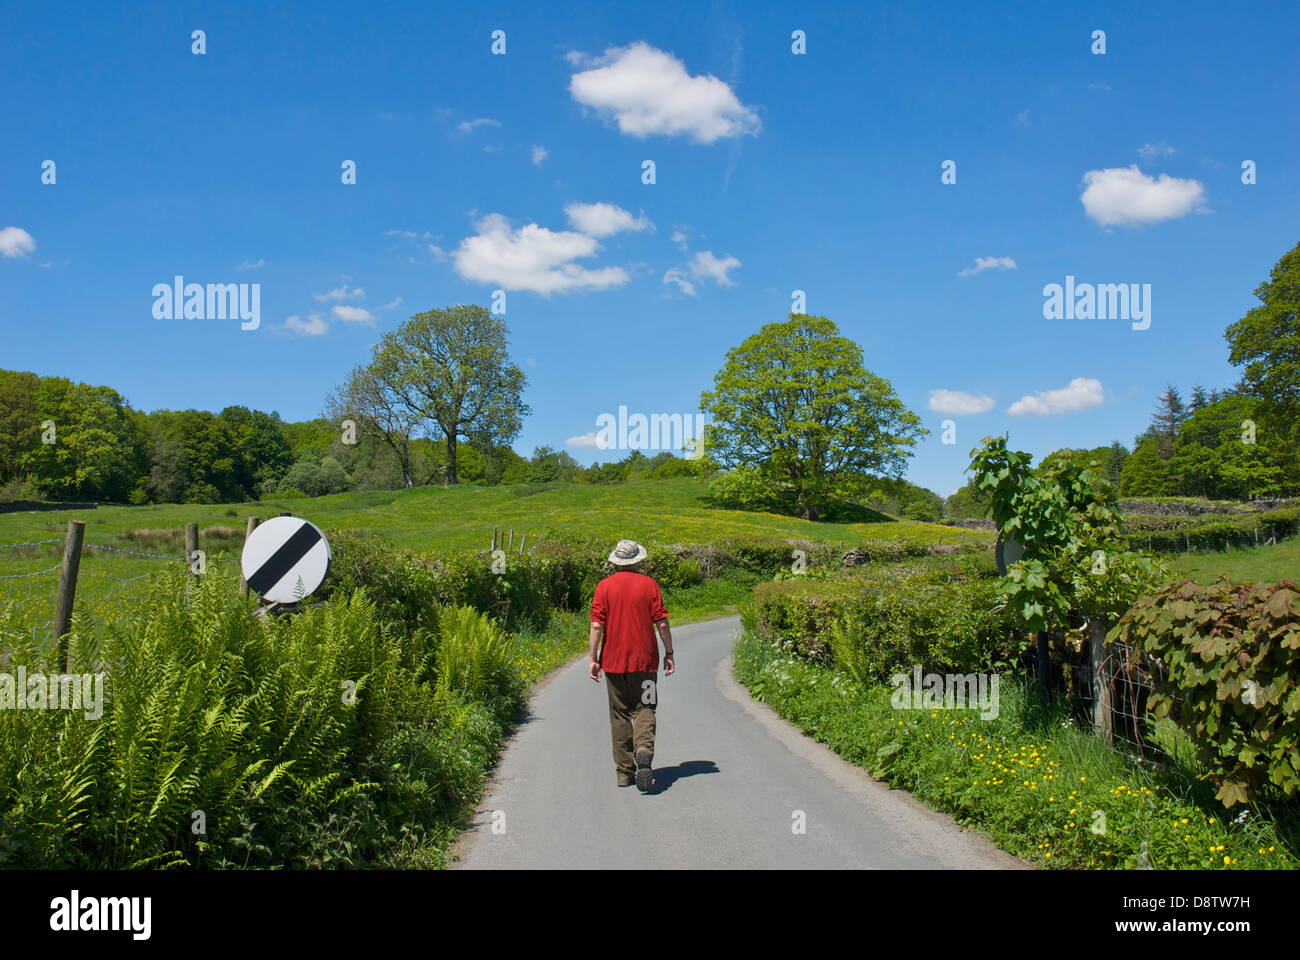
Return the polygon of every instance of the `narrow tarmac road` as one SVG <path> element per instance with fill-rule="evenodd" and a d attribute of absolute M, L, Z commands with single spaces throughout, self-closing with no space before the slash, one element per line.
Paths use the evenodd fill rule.
<path fill-rule="evenodd" d="M 472 869 L 601 868 L 838 868 L 861 869 L 928 868 L 957 869 L 1024 868 L 1028 865 L 898 791 L 891 790 L 781 720 L 767 705 L 755 703 L 731 675 L 730 656 L 739 620 L 730 618 L 673 629 L 679 669 L 671 678 L 660 674 L 654 788 L 647 794 L 615 785 L 605 687 L 588 678 L 585 657 L 558 670 L 534 692 L 530 717 L 509 741 L 475 820 L 459 843 L 460 868 Z M 806 832 L 794 831 L 801 818 Z"/>

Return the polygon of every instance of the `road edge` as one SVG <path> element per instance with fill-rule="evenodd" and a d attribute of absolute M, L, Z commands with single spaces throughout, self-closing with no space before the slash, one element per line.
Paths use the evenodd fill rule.
<path fill-rule="evenodd" d="M 714 678 L 717 689 L 728 699 L 736 703 L 769 734 L 861 803 L 872 806 L 896 824 L 900 834 L 924 843 L 926 830 L 956 831 L 955 837 L 959 842 L 944 859 L 952 859 L 943 869 L 999 869 L 1034 870 L 1034 865 L 1003 850 L 980 831 L 962 826 L 949 815 L 926 805 L 907 792 L 872 777 L 867 770 L 848 761 L 783 718 L 770 705 L 754 699 L 747 688 L 734 678 L 734 654 L 728 654 L 715 669 Z M 982 864 L 971 863 L 976 859 L 986 861 Z"/>

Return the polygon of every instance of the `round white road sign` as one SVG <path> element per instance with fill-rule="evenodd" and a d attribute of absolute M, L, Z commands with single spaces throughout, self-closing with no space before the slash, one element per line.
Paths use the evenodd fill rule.
<path fill-rule="evenodd" d="M 286 604 L 303 599 L 319 588 L 328 572 L 331 556 L 329 545 L 321 530 L 312 523 L 295 517 L 282 516 L 270 519 L 258 526 L 247 539 L 241 555 L 241 569 L 250 589 L 259 594 L 266 602 Z"/>

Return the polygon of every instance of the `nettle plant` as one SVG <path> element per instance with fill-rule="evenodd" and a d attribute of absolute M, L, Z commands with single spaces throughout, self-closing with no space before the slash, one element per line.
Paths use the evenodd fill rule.
<path fill-rule="evenodd" d="M 1013 615 L 1027 629 L 1034 632 L 1073 627 L 1081 617 L 1100 617 L 1110 622 L 1122 615 L 1134 601 L 1163 581 L 1164 568 L 1157 559 L 1130 551 L 1122 533 L 1115 486 L 1090 467 L 1083 469 L 1066 458 L 1052 460 L 1043 471 L 1033 471 L 1029 452 L 1008 450 L 1005 438 L 988 438 L 973 452 L 970 467 L 978 489 L 989 494 L 991 515 L 1004 538 L 1013 537 L 1025 547 L 1022 559 L 1010 566 L 998 589 Z"/>

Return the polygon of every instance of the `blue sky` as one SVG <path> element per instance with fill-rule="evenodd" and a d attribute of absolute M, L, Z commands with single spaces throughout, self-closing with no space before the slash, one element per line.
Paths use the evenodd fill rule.
<path fill-rule="evenodd" d="M 468 301 L 489 306 L 493 289 L 505 289 L 513 355 L 528 373 L 531 415 L 514 447 L 565 446 L 584 463 L 623 456 L 581 444 L 602 412 L 694 413 L 729 347 L 790 311 L 792 290 L 805 290 L 808 312 L 830 316 L 934 432 L 918 446 L 908 477 L 944 495 L 961 485 L 969 451 L 982 436 L 1009 431 L 1014 446 L 1035 452 L 1133 439 L 1167 384 L 1225 386 L 1237 380 L 1221 332 L 1255 303 L 1251 292 L 1300 237 L 1295 91 L 1300 88 L 1300 9 L 1291 3 L 819 5 L 814 12 L 777 4 L 383 4 L 306 4 L 140 4 L 124 17 L 114 5 L 25 4 L 11 8 L 0 48 L 4 145 L 0 159 L 0 366 L 112 385 L 139 409 L 248 405 L 305 420 L 381 336 L 416 311 Z M 155 319 L 152 288 L 180 274 L 190 283 L 260 283 L 261 327 L 246 332 L 233 320 Z M 1135 330 L 1127 319 L 1044 319 L 1044 286 L 1076 282 L 1150 284 L 1150 329 Z M 944 419 L 956 421 L 957 443 L 941 443 Z M 193 30 L 205 30 L 206 54 L 191 53 Z M 56 183 L 41 184 L 43 161 L 56 161 Z M 356 162 L 356 184 L 340 183 L 345 160 Z M 493 30 L 505 31 L 505 55 L 491 53 Z M 1093 30 L 1105 30 L 1105 54 L 1092 54 Z M 956 184 L 940 182 L 945 160 L 956 163 Z M 1255 162 L 1257 183 L 1242 184 L 1244 160 Z M 792 52 L 794 30 L 805 31 L 806 54 Z M 656 183 L 642 183 L 643 161 L 654 160 Z"/>

